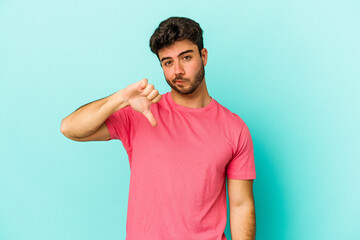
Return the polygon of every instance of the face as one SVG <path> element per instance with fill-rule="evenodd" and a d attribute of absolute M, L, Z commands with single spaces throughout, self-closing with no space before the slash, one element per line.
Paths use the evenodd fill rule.
<path fill-rule="evenodd" d="M 207 51 L 204 47 L 201 52 L 203 56 L 200 56 L 197 45 L 188 40 L 183 40 L 181 41 L 177 41 L 168 47 L 163 48 L 159 50 L 158 54 L 164 74 L 166 80 L 170 87 L 177 92 L 183 95 L 187 95 L 191 94 L 196 91 L 204 79 L 205 72 L 204 67 L 207 61 Z"/>

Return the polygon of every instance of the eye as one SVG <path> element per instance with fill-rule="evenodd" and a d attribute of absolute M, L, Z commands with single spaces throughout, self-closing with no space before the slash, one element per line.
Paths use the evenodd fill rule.
<path fill-rule="evenodd" d="M 166 66 L 169 66 L 171 63 L 171 61 L 167 61 L 163 64 Z"/>
<path fill-rule="evenodd" d="M 191 58 L 191 56 L 184 56 L 183 59 L 186 60 L 190 60 Z"/>

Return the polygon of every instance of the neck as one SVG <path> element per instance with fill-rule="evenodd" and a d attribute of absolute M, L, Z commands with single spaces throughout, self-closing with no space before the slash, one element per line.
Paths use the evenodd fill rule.
<path fill-rule="evenodd" d="M 175 103 L 176 103 L 183 106 L 191 108 L 201 108 L 205 107 L 210 103 L 211 99 L 211 98 L 207 90 L 206 84 L 204 79 L 197 89 L 191 94 L 185 95 L 183 95 L 171 89 L 171 96 Z"/>

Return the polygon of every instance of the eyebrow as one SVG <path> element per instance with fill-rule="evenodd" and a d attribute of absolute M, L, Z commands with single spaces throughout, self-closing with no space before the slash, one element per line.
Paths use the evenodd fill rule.
<path fill-rule="evenodd" d="M 192 50 L 188 50 L 181 52 L 178 56 L 178 57 L 182 55 L 190 52 L 195 52 Z M 160 62 L 162 62 L 167 59 L 171 59 L 171 57 L 165 57 L 161 59 Z"/>

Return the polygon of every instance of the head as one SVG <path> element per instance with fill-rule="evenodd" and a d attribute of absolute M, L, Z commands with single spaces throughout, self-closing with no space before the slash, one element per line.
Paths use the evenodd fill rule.
<path fill-rule="evenodd" d="M 182 17 L 170 17 L 160 23 L 158 27 L 154 32 L 150 39 L 150 48 L 152 52 L 158 56 L 158 51 L 163 48 L 169 46 L 175 42 L 187 39 L 196 45 L 197 45 L 199 53 L 203 48 L 203 36 L 202 38 L 203 31 L 198 23 L 188 18 Z"/>
<path fill-rule="evenodd" d="M 158 27 L 150 38 L 150 47 L 152 52 L 157 55 L 164 72 L 165 79 L 172 89 L 181 94 L 186 95 L 190 94 L 197 90 L 201 83 L 203 82 L 205 73 L 204 68 L 207 61 L 207 50 L 203 46 L 202 30 L 198 23 L 188 18 L 178 17 L 170 17 L 160 23 Z"/>

